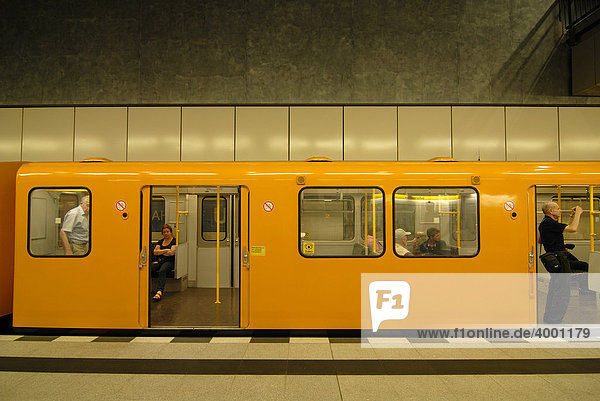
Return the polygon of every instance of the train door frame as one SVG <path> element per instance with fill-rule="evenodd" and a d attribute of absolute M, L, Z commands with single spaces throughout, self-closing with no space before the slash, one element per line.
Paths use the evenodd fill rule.
<path fill-rule="evenodd" d="M 538 270 L 538 247 L 537 224 L 537 190 L 535 185 L 531 185 L 527 190 L 527 207 L 526 214 L 528 235 L 527 236 L 528 240 L 527 245 L 528 255 L 527 253 L 528 262 L 527 273 L 529 277 L 529 311 L 530 321 L 538 323 L 538 314 L 537 310 L 538 306 L 537 276 Z"/>
<path fill-rule="evenodd" d="M 150 327 L 150 309 L 148 293 L 149 285 L 149 269 L 150 255 L 151 233 L 151 196 L 151 186 L 145 186 L 141 188 L 140 197 L 140 223 L 139 262 L 138 266 L 139 270 L 139 288 L 138 290 L 139 316 L 138 320 L 141 327 Z"/>
<path fill-rule="evenodd" d="M 249 187 L 241 185 L 223 185 L 219 187 L 230 188 L 236 188 L 235 196 L 230 196 L 232 207 L 227 210 L 229 220 L 227 224 L 238 235 L 230 241 L 231 253 L 231 266 L 236 269 L 238 296 L 237 315 L 234 320 L 235 325 L 215 325 L 197 324 L 190 319 L 190 324 L 174 325 L 153 325 L 152 318 L 152 300 L 150 272 L 149 265 L 152 239 L 151 220 L 151 210 L 150 203 L 156 187 L 176 187 L 176 185 L 155 185 L 142 188 L 142 213 L 140 233 L 140 316 L 145 318 L 143 322 L 141 320 L 142 327 L 164 327 L 225 328 L 246 328 L 249 324 L 249 282 L 250 278 L 249 269 Z M 178 187 L 185 193 L 198 196 L 197 203 L 201 205 L 200 192 L 185 192 L 193 188 L 218 188 L 214 185 L 179 185 Z M 202 217 L 199 213 L 195 218 L 197 223 L 191 224 L 189 220 L 185 226 L 187 230 L 199 231 Z M 188 271 L 196 268 L 195 257 L 191 260 L 188 259 Z M 188 252 L 197 252 L 197 244 Z M 186 240 L 196 243 L 197 239 L 193 237 Z M 234 281 L 233 274 L 230 281 Z M 194 266 L 189 266 L 191 262 Z"/>

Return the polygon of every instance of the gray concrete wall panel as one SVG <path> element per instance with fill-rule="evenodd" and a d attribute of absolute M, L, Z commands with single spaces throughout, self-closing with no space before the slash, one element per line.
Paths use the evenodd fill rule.
<path fill-rule="evenodd" d="M 290 160 L 304 160 L 311 157 L 327 157 L 334 160 L 343 160 L 343 124 L 342 119 L 343 111 L 343 107 L 290 107 Z"/>
<path fill-rule="evenodd" d="M 506 107 L 506 139 L 507 161 L 559 161 L 558 127 L 558 111 L 556 107 Z"/>
<path fill-rule="evenodd" d="M 181 148 L 182 150 L 181 161 L 234 161 L 234 139 L 235 109 L 232 107 L 182 107 L 182 141 Z"/>
<path fill-rule="evenodd" d="M 600 107 L 559 107 L 560 156 L 561 160 L 570 161 L 600 160 Z"/>
<path fill-rule="evenodd" d="M 68 161 L 73 161 L 74 129 L 74 107 L 60 107 L 58 108 L 26 108 L 23 112 L 23 126 L 22 161 L 41 162 Z"/>
<path fill-rule="evenodd" d="M 397 160 L 397 107 L 344 107 L 344 160 Z"/>
<path fill-rule="evenodd" d="M 0 161 L 21 161 L 21 147 L 22 133 L 23 109 L 19 108 L 5 108 L 0 110 Z"/>
<path fill-rule="evenodd" d="M 128 150 L 127 161 L 180 161 L 181 125 L 181 108 L 177 107 L 130 107 L 128 117 Z"/>
<path fill-rule="evenodd" d="M 284 161 L 289 159 L 289 125 L 288 121 L 289 107 L 238 107 L 236 110 L 236 126 L 235 161 Z"/>
<path fill-rule="evenodd" d="M 452 141 L 453 157 L 458 160 L 505 161 L 505 111 L 504 107 L 452 107 Z"/>
<path fill-rule="evenodd" d="M 452 144 L 451 107 L 442 107 L 408 106 L 406 107 L 398 107 L 398 160 L 422 161 L 437 157 L 452 157 Z"/>
<path fill-rule="evenodd" d="M 75 110 L 75 145 L 74 160 L 80 160 L 93 157 L 102 157 L 114 161 L 127 161 L 127 107 L 77 107 Z"/>

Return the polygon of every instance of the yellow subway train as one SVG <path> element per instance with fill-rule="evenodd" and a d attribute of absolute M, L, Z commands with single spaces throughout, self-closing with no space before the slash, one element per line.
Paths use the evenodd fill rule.
<path fill-rule="evenodd" d="M 582 260 L 598 247 L 600 183 L 600 162 L 458 162 L 443 159 L 425 162 L 332 162 L 322 158 L 301 162 L 114 162 L 99 160 L 63 163 L 0 163 L 1 209 L 5 238 L 1 269 L 0 315 L 12 315 L 13 327 L 66 328 L 220 328 L 263 329 L 358 329 L 365 325 L 361 317 L 361 277 L 365 274 L 426 274 L 439 277 L 471 277 L 480 274 L 514 274 L 525 278 L 506 292 L 506 288 L 496 290 L 493 283 L 450 288 L 437 284 L 428 291 L 429 309 L 412 302 L 413 327 L 440 323 L 432 313 L 458 292 L 466 305 L 480 303 L 486 306 L 469 312 L 474 322 L 487 314 L 486 308 L 508 299 L 524 308 L 518 322 L 539 322 L 538 253 L 537 233 L 541 202 L 558 200 L 564 209 L 581 204 L 585 210 L 579 232 L 569 238 Z M 153 300 L 158 279 L 150 273 L 158 241 L 166 224 L 172 227 L 175 246 L 175 261 L 160 302 Z M 84 205 L 78 212 L 83 226 L 78 235 L 68 214 Z"/>

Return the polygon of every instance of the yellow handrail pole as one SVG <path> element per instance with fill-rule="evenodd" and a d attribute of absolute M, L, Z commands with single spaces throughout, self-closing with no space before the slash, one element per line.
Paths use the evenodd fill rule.
<path fill-rule="evenodd" d="M 175 245 L 178 245 L 179 224 L 179 186 L 176 186 L 176 213 L 175 232 Z"/>
<path fill-rule="evenodd" d="M 217 194 L 216 211 L 217 209 L 216 218 L 217 227 L 216 236 L 216 299 L 215 303 L 220 304 L 219 292 L 220 282 L 219 278 L 220 270 L 220 261 L 219 257 L 220 249 L 220 186 L 217 185 Z"/>
<path fill-rule="evenodd" d="M 461 202 L 460 191 L 458 191 L 457 194 L 458 195 L 457 202 L 457 211 L 456 215 L 457 219 L 457 248 L 460 249 L 461 234 L 460 219 L 460 210 Z"/>
<path fill-rule="evenodd" d="M 557 194 L 558 196 L 557 203 L 559 207 L 559 210 L 561 210 L 561 213 L 559 213 L 558 220 L 558 222 L 562 222 L 562 211 L 561 206 L 562 208 L 561 191 L 561 185 L 557 186 Z"/>
<path fill-rule="evenodd" d="M 364 221 L 364 241 L 365 241 L 364 245 L 367 252 L 368 253 L 368 202 L 368 192 L 365 191 L 364 210 L 365 210 Z"/>
<path fill-rule="evenodd" d="M 593 203 L 594 199 L 594 187 L 590 185 L 589 189 L 590 197 L 590 251 L 594 253 L 594 239 L 595 235 L 594 222 L 594 214 L 596 214 Z"/>
<path fill-rule="evenodd" d="M 376 212 L 375 193 L 376 189 L 373 189 L 372 203 L 373 205 L 372 213 L 373 225 L 372 223 L 373 231 L 373 251 L 376 255 L 377 254 L 376 239 Z"/>

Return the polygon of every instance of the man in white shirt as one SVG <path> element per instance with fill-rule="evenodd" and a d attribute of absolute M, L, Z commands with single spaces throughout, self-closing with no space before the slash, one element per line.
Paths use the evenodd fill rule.
<path fill-rule="evenodd" d="M 411 234 L 411 232 L 407 232 L 401 228 L 395 229 L 395 249 L 396 253 L 400 256 L 413 256 L 413 254 L 406 248 L 408 239 L 407 236 Z"/>
<path fill-rule="evenodd" d="M 89 247 L 89 212 L 90 208 L 89 195 L 81 198 L 80 205 L 68 211 L 65 215 L 60 233 L 61 241 L 65 250 L 65 254 L 78 256 L 87 254 Z"/>

